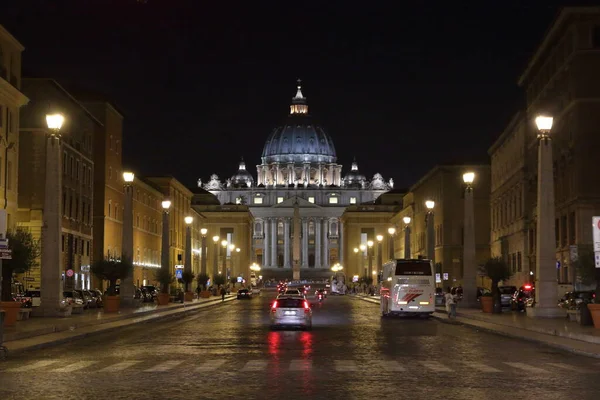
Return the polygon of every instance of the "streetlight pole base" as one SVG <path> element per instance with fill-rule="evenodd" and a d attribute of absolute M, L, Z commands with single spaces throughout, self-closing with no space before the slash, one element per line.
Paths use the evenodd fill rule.
<path fill-rule="evenodd" d="M 526 316 L 534 318 L 565 318 L 567 314 L 565 309 L 556 306 L 550 307 L 537 307 L 526 307 Z"/>

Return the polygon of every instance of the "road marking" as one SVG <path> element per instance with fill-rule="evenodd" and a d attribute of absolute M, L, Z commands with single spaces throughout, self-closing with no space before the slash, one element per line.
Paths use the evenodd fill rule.
<path fill-rule="evenodd" d="M 312 361 L 310 360 L 305 360 L 300 359 L 296 360 L 292 360 L 290 363 L 290 371 L 307 371 L 311 369 L 312 367 Z"/>
<path fill-rule="evenodd" d="M 124 361 L 106 367 L 100 370 L 100 372 L 117 372 L 122 371 L 128 368 L 141 362 L 142 361 Z"/>
<path fill-rule="evenodd" d="M 203 371 L 213 371 L 220 367 L 221 366 L 227 362 L 224 360 L 215 360 L 211 361 L 208 361 L 204 363 L 196 368 L 196 371 L 202 372 Z"/>
<path fill-rule="evenodd" d="M 558 368 L 577 372 L 595 372 L 588 369 L 578 367 L 564 363 L 556 363 L 548 362 L 550 363 L 546 363 L 546 364 L 556 368 Z"/>
<path fill-rule="evenodd" d="M 435 372 L 452 372 L 452 370 L 438 362 L 430 361 L 421 361 L 420 364 L 429 369 Z"/>
<path fill-rule="evenodd" d="M 12 368 L 5 370 L 8 372 L 19 372 L 28 371 L 41 368 L 58 362 L 58 360 L 41 360 L 43 361 L 38 361 L 34 363 L 18 367 Z"/>
<path fill-rule="evenodd" d="M 163 363 L 162 363 L 155 366 L 151 368 L 145 370 L 144 372 L 162 372 L 170 370 L 179 365 L 183 363 L 183 361 L 168 361 Z"/>
<path fill-rule="evenodd" d="M 340 372 L 344 372 L 357 371 L 358 369 L 356 364 L 355 361 L 351 360 L 335 360 L 335 367 L 336 371 Z"/>
<path fill-rule="evenodd" d="M 495 373 L 502 372 L 501 370 L 494 368 L 482 363 L 476 362 L 464 362 L 462 363 L 469 367 L 477 370 L 481 372 Z"/>
<path fill-rule="evenodd" d="M 527 364 L 521 363 L 510 362 L 506 362 L 504 363 L 514 368 L 534 373 L 540 373 L 544 374 L 549 372 L 548 371 L 541 368 L 538 368 Z"/>
<path fill-rule="evenodd" d="M 405 371 L 405 368 L 400 365 L 399 362 L 395 361 L 379 361 L 380 366 L 384 371 L 399 372 Z"/>
<path fill-rule="evenodd" d="M 75 363 L 69 364 L 63 367 L 51 370 L 51 372 L 62 372 L 66 373 L 75 371 L 80 370 L 96 363 L 98 362 L 96 361 L 80 361 Z"/>
<path fill-rule="evenodd" d="M 266 369 L 266 367 L 268 363 L 268 361 L 262 360 L 251 360 L 253 361 L 248 361 L 241 370 L 244 371 L 260 371 Z"/>

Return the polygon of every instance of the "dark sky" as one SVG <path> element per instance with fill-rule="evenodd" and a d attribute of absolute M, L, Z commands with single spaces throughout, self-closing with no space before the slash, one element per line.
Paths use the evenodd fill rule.
<path fill-rule="evenodd" d="M 141 175 L 171 174 L 191 186 L 199 176 L 205 181 L 213 171 L 223 179 L 233 174 L 242 155 L 255 175 L 266 136 L 286 117 L 297 78 L 301 78 L 311 112 L 332 136 L 345 173 L 355 155 L 363 172 L 370 178 L 376 171 L 395 180 L 397 186 L 409 186 L 437 163 L 488 159 L 486 151 L 516 110 L 523 105 L 523 92 L 515 85 L 518 77 L 555 17 L 560 5 L 572 3 L 534 0 L 350 2 L 346 1 L 210 2 L 195 0 L 119 0 L 4 0 L 0 2 L 0 21 L 26 48 L 23 58 L 25 74 L 67 80 L 108 94 L 125 113 L 124 163 Z"/>

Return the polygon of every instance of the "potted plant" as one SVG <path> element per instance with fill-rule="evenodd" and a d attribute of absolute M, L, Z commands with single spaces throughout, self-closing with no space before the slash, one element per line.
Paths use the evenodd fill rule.
<path fill-rule="evenodd" d="M 104 312 L 108 313 L 113 312 L 118 312 L 120 305 L 120 298 L 116 293 L 116 285 L 119 280 L 122 282 L 126 278 L 131 275 L 134 267 L 131 261 L 126 258 L 120 260 L 110 259 L 102 259 L 93 263 L 91 267 L 91 272 L 100 279 L 109 281 L 109 285 L 106 296 L 103 300 L 103 304 Z"/>
<path fill-rule="evenodd" d="M 191 271 L 185 270 L 184 270 L 182 274 L 182 278 L 180 280 L 184 285 L 184 301 L 189 302 L 193 301 L 193 297 L 194 293 L 190 290 L 191 283 L 193 282 L 195 276 Z"/>
<path fill-rule="evenodd" d="M 201 287 L 200 297 L 203 298 L 209 298 L 211 293 L 207 290 L 206 286 L 210 278 L 209 278 L 208 274 L 204 273 L 201 273 L 196 277 L 198 285 Z"/>
<path fill-rule="evenodd" d="M 226 281 L 225 277 L 221 274 L 215 275 L 213 285 L 218 288 L 220 286 L 224 285 Z"/>
<path fill-rule="evenodd" d="M 157 297 L 158 301 L 158 305 L 168 305 L 170 296 L 169 292 L 169 288 L 171 284 L 174 280 L 174 276 L 168 268 L 161 268 L 156 271 L 155 276 L 155 280 L 161 284 L 161 291 Z"/>
<path fill-rule="evenodd" d="M 480 302 L 482 310 L 485 313 L 492 313 L 493 311 L 494 305 L 494 301 L 491 292 L 484 292 L 480 297 Z"/>
<path fill-rule="evenodd" d="M 229 282 L 231 283 L 233 288 L 235 288 L 235 284 L 237 283 L 237 278 L 235 277 L 231 277 Z"/>
<path fill-rule="evenodd" d="M 512 271 L 502 257 L 492 257 L 486 261 L 486 263 L 481 267 L 482 271 L 491 281 L 491 295 L 493 303 L 493 308 L 492 312 L 497 313 L 501 313 L 502 309 L 498 284 L 502 281 L 508 280 L 512 275 Z M 484 300 L 483 295 L 481 299 L 482 309 L 485 301 L 491 301 L 489 300 Z"/>
<path fill-rule="evenodd" d="M 37 260 L 40 254 L 40 250 L 39 241 L 34 239 L 30 232 L 22 228 L 17 228 L 16 231 L 7 232 L 8 246 L 12 253 L 12 259 L 4 259 L 2 263 L 2 295 L 0 305 L 0 309 L 5 310 L 4 326 L 12 326 L 16 324 L 17 319 L 21 306 L 21 302 L 15 301 L 12 295 L 12 278 L 14 273 L 22 273 L 27 271 L 37 264 Z"/>
<path fill-rule="evenodd" d="M 591 315 L 595 329 L 600 329 L 600 268 L 595 267 L 594 253 L 589 249 L 582 249 L 574 263 L 580 282 L 585 285 L 590 285 L 596 282 L 595 297 L 593 301 L 586 304 L 582 304 L 580 309 L 581 317 L 581 324 L 584 325 L 586 321 L 585 315 L 587 310 Z"/>

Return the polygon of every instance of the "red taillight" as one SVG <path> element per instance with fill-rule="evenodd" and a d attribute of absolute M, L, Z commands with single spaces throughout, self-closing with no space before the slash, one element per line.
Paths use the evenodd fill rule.
<path fill-rule="evenodd" d="M 272 305 L 272 310 L 275 310 L 277 307 L 277 301 L 274 301 Z"/>
<path fill-rule="evenodd" d="M 310 309 L 309 305 L 307 301 L 305 301 L 303 302 L 304 306 L 305 311 L 306 310 Z"/>
<path fill-rule="evenodd" d="M 528 290 L 531 289 L 531 285 L 526 285 L 525 284 L 524 289 Z"/>

